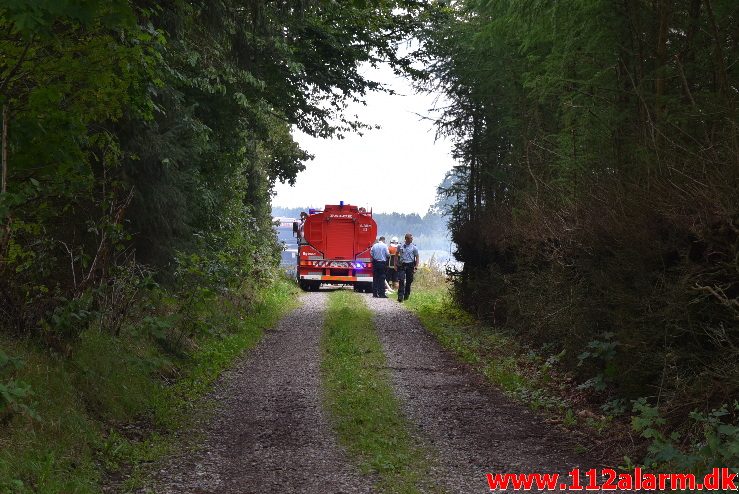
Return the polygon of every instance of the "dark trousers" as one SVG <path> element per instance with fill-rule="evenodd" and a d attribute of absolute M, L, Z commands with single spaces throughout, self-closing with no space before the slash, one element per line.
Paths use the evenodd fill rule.
<path fill-rule="evenodd" d="M 385 297 L 385 279 L 387 267 L 387 261 L 373 261 L 373 295 L 380 297 Z"/>
<path fill-rule="evenodd" d="M 414 273 L 415 263 L 400 263 L 398 270 L 398 278 L 399 282 L 398 291 L 398 299 L 401 301 L 408 298 L 411 292 L 411 288 L 414 278 Z"/>

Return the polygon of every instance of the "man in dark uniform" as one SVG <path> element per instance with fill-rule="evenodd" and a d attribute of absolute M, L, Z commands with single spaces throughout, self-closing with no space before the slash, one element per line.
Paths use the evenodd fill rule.
<path fill-rule="evenodd" d="M 419 263 L 419 255 L 417 247 L 413 242 L 413 237 L 411 233 L 405 234 L 405 243 L 399 247 L 398 252 L 399 257 L 398 272 L 399 287 L 398 288 L 398 301 L 401 302 L 408 299 L 411 292 L 411 285 L 413 281 L 415 272 Z"/>
<path fill-rule="evenodd" d="M 389 257 L 389 253 L 387 245 L 384 243 L 385 237 L 383 236 L 373 245 L 370 252 L 371 254 L 373 266 L 373 297 L 378 298 L 387 298 L 385 291 L 385 281 L 387 265 Z"/>

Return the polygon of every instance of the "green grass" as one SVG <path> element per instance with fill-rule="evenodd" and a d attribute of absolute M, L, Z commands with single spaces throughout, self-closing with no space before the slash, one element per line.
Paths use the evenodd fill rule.
<path fill-rule="evenodd" d="M 518 399 L 533 408 L 562 411 L 565 404 L 562 397 L 552 388 L 553 382 L 547 365 L 542 359 L 523 348 L 510 336 L 492 327 L 483 325 L 466 312 L 457 307 L 452 300 L 445 282 L 432 284 L 420 284 L 405 305 L 416 312 L 423 326 L 434 335 L 441 345 L 452 352 L 461 360 L 471 365 L 507 394 Z"/>
<path fill-rule="evenodd" d="M 148 465 L 167 454 L 175 444 L 172 432 L 188 423 L 201 399 L 221 372 L 246 350 L 256 345 L 264 334 L 293 303 L 295 291 L 293 284 L 281 280 L 261 293 L 247 315 L 227 301 L 216 301 L 204 319 L 214 326 L 190 342 L 186 355 L 172 355 L 132 328 L 115 337 L 95 329 L 86 329 L 73 345 L 69 357 L 61 357 L 33 340 L 17 340 L 0 335 L 0 346 L 4 353 L 23 359 L 22 367 L 0 373 L 0 384 L 13 380 L 30 384 L 34 396 L 25 401 L 39 416 L 38 421 L 19 413 L 8 417 L 0 425 L 0 493 L 99 493 L 101 484 L 107 476 L 124 479 L 123 489 L 134 489 L 146 478 Z"/>
<path fill-rule="evenodd" d="M 322 343 L 322 374 L 326 401 L 333 418 L 334 426 L 342 443 L 357 460 L 361 471 L 366 474 L 375 474 L 378 479 L 376 486 L 381 492 L 402 493 L 432 492 L 434 488 L 428 485 L 427 455 L 414 440 L 392 389 L 384 355 L 372 319 L 372 315 L 360 296 L 346 291 L 337 291 L 330 295 Z"/>

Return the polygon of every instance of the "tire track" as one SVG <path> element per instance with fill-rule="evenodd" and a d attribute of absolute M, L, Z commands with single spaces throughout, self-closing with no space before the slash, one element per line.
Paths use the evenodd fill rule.
<path fill-rule="evenodd" d="M 319 343 L 324 321 L 326 292 L 303 293 L 301 306 L 283 318 L 273 331 L 268 332 L 263 341 L 220 379 L 211 398 L 216 404 L 216 410 L 202 431 L 192 431 L 205 437 L 196 453 L 179 453 L 158 474 L 151 492 L 164 493 L 262 494 L 274 492 L 329 493 L 362 493 L 371 491 L 370 482 L 355 470 L 338 444 L 322 408 L 320 389 L 320 354 Z"/>
<path fill-rule="evenodd" d="M 490 492 L 484 473 L 521 472 L 559 472 L 564 474 L 582 463 L 582 459 L 577 457 L 563 432 L 544 423 L 542 419 L 522 405 L 511 400 L 485 381 L 483 377 L 468 368 L 449 355 L 423 327 L 415 315 L 391 299 L 378 299 L 367 297 L 368 304 L 375 313 L 375 323 L 392 373 L 395 392 L 401 398 L 404 413 L 417 426 L 425 441 L 435 448 L 442 466 L 435 474 L 439 483 L 450 493 L 477 493 Z"/>

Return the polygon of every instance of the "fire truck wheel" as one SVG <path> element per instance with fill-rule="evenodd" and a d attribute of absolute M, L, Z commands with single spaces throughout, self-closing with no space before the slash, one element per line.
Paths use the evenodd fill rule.
<path fill-rule="evenodd" d="M 299 280 L 298 283 L 300 288 L 304 291 L 311 291 L 312 285 L 312 284 L 304 280 Z"/>

